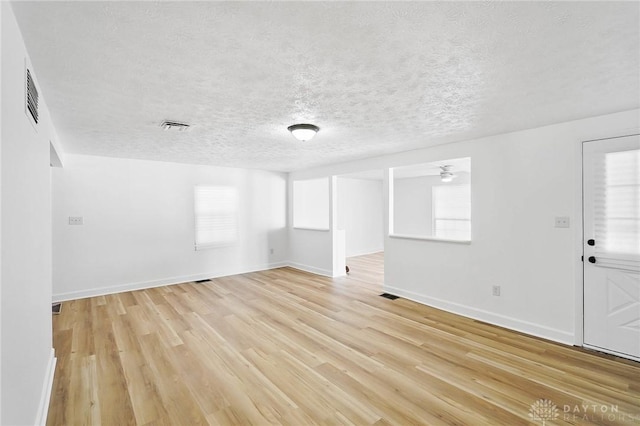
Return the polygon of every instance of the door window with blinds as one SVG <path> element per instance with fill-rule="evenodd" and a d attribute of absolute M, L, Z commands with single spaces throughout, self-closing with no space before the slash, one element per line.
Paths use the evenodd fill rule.
<path fill-rule="evenodd" d="M 469 242 L 471 238 L 471 159 L 467 157 L 393 168 L 390 172 L 390 202 L 389 223 L 390 235 L 395 237 L 460 242 Z"/>
<path fill-rule="evenodd" d="M 625 151 L 604 153 L 595 156 L 595 165 L 596 185 L 594 189 L 594 212 L 595 240 L 603 243 L 598 245 L 606 253 L 621 255 L 638 259 L 640 254 L 640 150 L 629 150 Z"/>
<path fill-rule="evenodd" d="M 238 237 L 238 199 L 237 188 L 230 186 L 199 186 L 195 186 L 194 195 L 195 227 L 195 250 L 201 250 L 234 244 Z"/>

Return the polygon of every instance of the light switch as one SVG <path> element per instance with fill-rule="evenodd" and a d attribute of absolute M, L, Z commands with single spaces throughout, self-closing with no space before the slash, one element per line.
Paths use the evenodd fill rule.
<path fill-rule="evenodd" d="M 69 225 L 83 225 L 83 217 L 69 217 Z"/>

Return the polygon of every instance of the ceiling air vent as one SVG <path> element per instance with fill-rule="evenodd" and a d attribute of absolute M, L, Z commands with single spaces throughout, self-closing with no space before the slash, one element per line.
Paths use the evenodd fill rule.
<path fill-rule="evenodd" d="M 26 69 L 26 106 L 27 110 L 33 119 L 36 124 L 38 123 L 38 102 L 39 96 L 29 69 Z"/>
<path fill-rule="evenodd" d="M 160 125 L 163 130 L 168 131 L 176 132 L 177 131 L 182 132 L 187 131 L 190 127 L 190 125 L 185 123 L 174 121 L 165 120 Z"/>

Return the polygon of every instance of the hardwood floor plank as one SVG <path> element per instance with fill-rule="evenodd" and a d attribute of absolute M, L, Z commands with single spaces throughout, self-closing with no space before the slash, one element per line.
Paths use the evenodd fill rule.
<path fill-rule="evenodd" d="M 144 362 L 141 352 L 135 351 L 127 351 L 120 354 L 123 369 L 123 373 L 128 385 L 127 391 L 131 399 L 135 420 L 135 424 L 149 424 L 153 422 L 160 422 L 164 419 L 169 419 L 169 416 L 162 403 L 161 397 L 153 380 L 153 374 L 149 368 Z"/>
<path fill-rule="evenodd" d="M 158 334 L 153 333 L 140 336 L 141 350 L 143 355 L 147 361 L 159 394 L 165 409 L 172 424 L 204 425 L 208 424 L 204 416 L 188 389 L 184 384 L 180 375 L 172 363 Z"/>
<path fill-rule="evenodd" d="M 530 407 L 543 398 L 556 404 L 558 416 L 545 424 L 640 424 L 640 363 L 561 345 L 431 308 L 402 298 L 393 301 L 381 297 L 383 277 L 383 253 L 348 259 L 350 273 L 345 277 L 331 279 L 288 268 L 253 273 L 66 302 L 61 313 L 53 318 L 55 350 L 58 359 L 47 425 L 268 425 L 531 425 Z M 600 407 L 609 407 L 609 418 L 597 414 Z"/>
<path fill-rule="evenodd" d="M 121 365 L 121 360 L 113 330 L 113 325 L 106 304 L 98 303 L 91 309 L 94 315 L 92 320 L 94 341 L 95 360 L 95 378 L 92 382 L 94 394 L 95 405 L 100 407 L 100 414 L 101 422 L 106 425 L 115 424 L 124 425 L 135 424 L 133 411 L 128 390 L 128 384 Z M 98 395 L 98 389 L 109 389 L 109 392 Z M 114 410 L 110 407 L 118 407 L 118 410 Z"/>
<path fill-rule="evenodd" d="M 98 396 L 98 383 L 96 367 L 96 355 L 89 355 L 83 356 L 72 357 L 71 362 L 70 398 L 66 418 L 73 419 L 80 424 L 93 425 L 101 425 L 100 406 L 100 400 Z"/>

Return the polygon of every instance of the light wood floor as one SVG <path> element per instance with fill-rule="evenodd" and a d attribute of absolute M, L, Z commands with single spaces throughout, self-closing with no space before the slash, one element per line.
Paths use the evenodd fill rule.
<path fill-rule="evenodd" d="M 542 398 L 552 401 L 558 409 L 558 418 L 545 424 L 640 424 L 640 364 L 559 345 L 453 315 L 403 299 L 391 300 L 380 297 L 382 254 L 349 259 L 350 276 L 334 280 L 286 268 L 217 279 L 203 284 L 189 283 L 63 303 L 62 313 L 54 318 L 54 343 L 58 360 L 47 425 L 206 424 L 306 424 L 407 425 L 412 424 L 505 425 L 543 424 L 530 416 L 531 405 Z"/>

